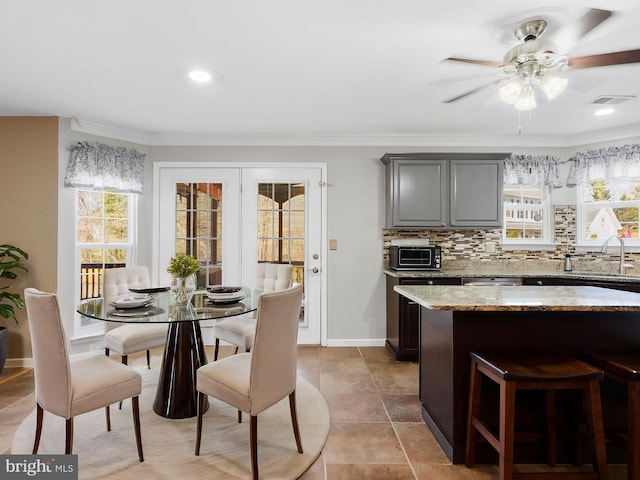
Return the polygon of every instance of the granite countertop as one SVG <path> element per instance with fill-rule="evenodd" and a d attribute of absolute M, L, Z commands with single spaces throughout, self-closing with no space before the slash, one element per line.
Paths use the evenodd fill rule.
<path fill-rule="evenodd" d="M 393 290 L 428 309 L 452 311 L 590 311 L 640 311 L 640 293 L 636 293 L 599 287 L 583 286 L 452 286 L 396 285 Z"/>
<path fill-rule="evenodd" d="M 432 278 L 489 278 L 493 277 L 512 278 L 556 278 L 579 279 L 598 281 L 622 282 L 629 283 L 640 282 L 640 277 L 637 272 L 630 274 L 625 274 L 598 272 L 582 272 L 574 271 L 570 272 L 541 270 L 521 270 L 517 268 L 508 270 L 501 269 L 485 270 L 454 269 L 448 270 L 432 271 L 402 270 L 398 271 L 386 268 L 382 272 L 390 277 L 405 278 L 423 278 L 427 279 Z"/>

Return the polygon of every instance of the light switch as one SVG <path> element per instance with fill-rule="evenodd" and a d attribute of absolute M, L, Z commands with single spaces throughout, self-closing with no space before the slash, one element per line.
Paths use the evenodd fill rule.
<path fill-rule="evenodd" d="M 330 250 L 337 250 L 337 240 L 335 239 L 330 239 L 329 242 L 329 246 Z"/>

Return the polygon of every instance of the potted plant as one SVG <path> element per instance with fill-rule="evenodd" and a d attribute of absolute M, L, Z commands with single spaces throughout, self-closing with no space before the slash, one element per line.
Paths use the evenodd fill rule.
<path fill-rule="evenodd" d="M 171 286 L 172 291 L 175 296 L 176 305 L 183 306 L 187 304 L 196 288 L 196 274 L 200 268 L 200 263 L 192 256 L 181 253 L 175 255 L 175 257 L 171 258 L 167 272 L 173 276 Z"/>
<path fill-rule="evenodd" d="M 20 309 L 24 308 L 24 302 L 19 293 L 13 293 L 8 291 L 11 287 L 10 283 L 17 278 L 16 270 L 29 271 L 25 264 L 28 259 L 28 254 L 20 248 L 8 244 L 4 244 L 0 246 L 0 281 L 2 282 L 0 288 L 0 316 L 5 319 L 12 318 L 17 325 L 18 323 L 16 316 L 15 308 Z M 5 327 L 0 325 L 0 374 L 3 370 L 8 352 L 8 331 Z M 10 284 L 5 284 L 7 279 Z"/>

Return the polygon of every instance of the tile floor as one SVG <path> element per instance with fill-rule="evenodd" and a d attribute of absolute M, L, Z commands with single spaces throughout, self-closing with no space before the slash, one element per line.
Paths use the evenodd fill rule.
<path fill-rule="evenodd" d="M 306 480 L 496 480 L 498 473 L 496 466 L 484 466 L 468 469 L 462 465 L 452 465 L 442 451 L 420 417 L 420 407 L 418 397 L 418 364 L 410 362 L 394 362 L 384 348 L 341 348 L 299 347 L 298 373 L 318 388 L 326 399 L 331 414 L 331 428 L 323 453 L 301 479 Z M 14 433 L 26 415 L 34 409 L 32 370 L 5 368 L 0 381 L 0 453 L 8 453 Z M 624 479 L 626 475 L 625 470 L 617 467 L 610 477 Z M 160 349 L 153 352 L 152 363 L 159 366 L 161 353 Z M 130 364 L 145 363 L 143 356 L 130 357 Z M 231 348 L 223 350 L 223 356 L 231 353 Z"/>

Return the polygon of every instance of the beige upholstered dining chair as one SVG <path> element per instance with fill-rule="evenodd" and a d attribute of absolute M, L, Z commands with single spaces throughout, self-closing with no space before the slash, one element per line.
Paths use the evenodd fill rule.
<path fill-rule="evenodd" d="M 296 386 L 297 336 L 303 289 L 301 284 L 288 289 L 264 294 L 260 296 L 256 319 L 255 341 L 251 352 L 237 354 L 208 364 L 199 368 L 195 374 L 199 400 L 195 454 L 199 456 L 204 404 L 208 394 L 238 409 L 238 420 L 242 422 L 242 411 L 250 414 L 250 438 L 251 464 L 253 479 L 258 479 L 257 426 L 257 415 L 264 411 L 288 396 L 295 440 L 298 452 L 303 454 L 297 419 L 295 393 Z M 280 439 L 271 439 L 272 442 Z"/>
<path fill-rule="evenodd" d="M 122 355 L 122 363 L 127 364 L 129 354 L 146 350 L 147 367 L 150 368 L 150 349 L 166 345 L 167 324 L 131 324 L 112 322 L 105 322 L 105 333 L 104 337 L 105 353 L 108 357 L 111 351 Z M 151 286 L 148 269 L 144 266 L 134 267 L 112 268 L 104 270 L 103 296 L 105 301 L 109 302 L 130 294 L 129 288 L 147 288 Z"/>
<path fill-rule="evenodd" d="M 226 319 L 215 324 L 214 331 L 215 342 L 214 355 L 214 361 L 218 359 L 219 345 L 221 340 L 235 346 L 235 354 L 241 349 L 246 352 L 250 351 L 254 341 L 256 320 L 254 316 L 239 316 Z M 253 288 L 262 290 L 266 293 L 290 288 L 292 283 L 292 275 L 293 265 L 287 264 L 258 263 L 256 270 L 256 280 Z"/>
<path fill-rule="evenodd" d="M 106 413 L 107 431 L 111 431 L 109 405 L 128 398 L 132 398 L 133 420 L 139 460 L 144 461 L 141 439 L 138 395 L 141 393 L 142 385 L 141 375 L 131 368 L 98 355 L 73 361 L 69 359 L 66 338 L 60 315 L 56 294 L 42 292 L 33 288 L 26 288 L 25 293 L 25 302 L 30 329 L 34 364 L 35 388 L 35 399 L 37 407 L 36 431 L 33 449 L 33 454 L 37 454 L 42 430 L 44 410 L 66 419 L 66 431 L 65 454 L 71 454 L 73 445 L 73 418 L 84 413 L 105 407 Z"/>

